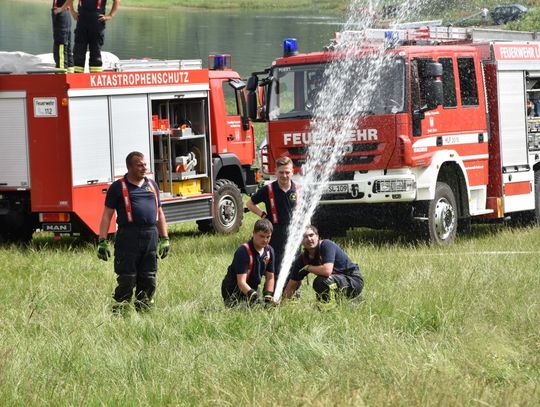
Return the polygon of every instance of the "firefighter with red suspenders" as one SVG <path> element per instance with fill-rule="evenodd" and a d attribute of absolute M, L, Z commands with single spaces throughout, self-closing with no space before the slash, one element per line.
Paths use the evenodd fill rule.
<path fill-rule="evenodd" d="M 353 298 L 358 297 L 362 292 L 364 285 L 363 277 L 360 273 L 358 265 L 352 262 L 340 247 L 335 243 L 329 240 L 320 240 L 317 228 L 309 224 L 305 230 L 302 242 L 305 251 L 298 255 L 292 267 L 290 277 L 284 292 L 284 298 L 291 298 L 300 285 L 302 280 L 309 274 L 314 274 L 313 288 L 316 292 L 317 300 L 323 303 L 329 303 L 340 297 Z"/>
<path fill-rule="evenodd" d="M 67 0 L 66 4 L 59 9 L 62 11 L 69 8 L 73 17 L 77 22 L 75 33 L 75 42 L 73 51 L 74 57 L 74 73 L 80 73 L 84 72 L 87 47 L 90 53 L 89 60 L 89 64 L 90 72 L 102 72 L 101 48 L 104 43 L 104 34 L 107 21 L 111 20 L 117 12 L 120 6 L 120 0 L 114 0 L 109 14 L 106 14 L 106 6 L 107 0 L 79 0 L 78 5 L 78 12 L 74 11 L 73 0 Z"/>
<path fill-rule="evenodd" d="M 288 157 L 284 156 L 276 159 L 276 168 L 277 180 L 259 189 L 246 203 L 247 208 L 252 212 L 261 217 L 269 219 L 273 226 L 273 232 L 270 244 L 274 248 L 275 253 L 276 279 L 280 271 L 281 263 L 287 240 L 287 231 L 291 221 L 293 212 L 297 203 L 299 191 L 296 184 L 292 181 L 293 171 L 293 165 L 292 160 Z M 266 211 L 261 210 L 257 205 L 264 201 Z"/>
<path fill-rule="evenodd" d="M 272 299 L 274 287 L 274 251 L 272 247 L 268 245 L 272 235 L 272 225 L 270 221 L 266 219 L 259 219 L 255 223 L 251 240 L 243 244 L 236 250 L 232 263 L 228 268 L 227 273 L 222 282 L 221 290 L 223 299 L 226 306 L 232 307 L 241 303 L 246 303 L 250 306 L 261 302 L 259 295 L 258 288 L 264 275 L 265 281 L 263 293 L 263 302 L 267 304 L 272 304 Z"/>
<path fill-rule="evenodd" d="M 137 311 L 146 311 L 153 303 L 153 297 L 156 287 L 157 257 L 163 258 L 167 256 L 170 248 L 166 220 L 161 205 L 157 184 L 146 177 L 147 165 L 143 154 L 139 152 L 131 152 L 126 158 L 127 174 L 122 178 L 112 183 L 107 192 L 104 210 L 100 225 L 98 252 L 98 258 L 107 261 L 111 254 L 107 237 L 111 221 L 115 211 L 117 215 L 116 219 L 118 226 L 115 242 L 115 253 L 114 269 L 117 276 L 117 286 L 113 296 L 116 303 L 113 307 L 113 311 L 120 311 L 125 310 L 131 299 L 135 287 L 135 307 Z"/>
<path fill-rule="evenodd" d="M 66 9 L 61 8 L 70 0 L 53 0 L 52 13 L 53 41 L 53 54 L 56 68 L 68 72 L 73 72 L 73 55 L 71 49 L 71 19 L 70 12 Z"/>

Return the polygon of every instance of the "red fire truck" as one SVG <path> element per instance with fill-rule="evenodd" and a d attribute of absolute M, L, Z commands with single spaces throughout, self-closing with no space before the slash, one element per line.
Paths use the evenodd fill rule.
<path fill-rule="evenodd" d="M 36 229 L 62 234 L 79 234 L 90 237 L 97 234 L 106 191 L 110 183 L 125 174 L 125 157 L 131 151 L 140 151 L 149 159 L 150 175 L 158 182 L 165 215 L 169 223 L 197 220 L 200 230 L 232 233 L 239 229 L 243 216 L 243 203 L 241 192 L 251 193 L 256 189 L 258 172 L 251 167 L 256 156 L 253 129 L 246 112 L 245 85 L 231 68 L 231 58 L 227 55 L 213 55 L 208 58 L 211 69 L 203 69 L 200 60 L 147 60 L 119 61 L 114 71 L 85 74 L 62 74 L 40 71 L 17 74 L 0 73 L 0 149 L 5 169 L 0 176 L 0 234 L 3 241 L 26 241 Z"/>
<path fill-rule="evenodd" d="M 540 222 L 540 116 L 540 80 L 540 44 L 533 33 L 514 33 L 506 31 L 442 27 L 393 31 L 371 30 L 362 33 L 357 58 L 367 57 L 371 41 L 391 40 L 386 52 L 392 62 L 383 67 L 377 99 L 369 111 L 359 117 L 356 130 L 352 132 L 346 151 L 324 193 L 314 221 L 326 234 L 341 233 L 351 226 L 382 227 L 419 231 L 433 243 L 446 244 L 453 240 L 458 230 L 467 230 L 472 220 L 507 220 L 536 223 Z M 320 87 L 318 79 L 328 63 L 338 57 L 333 49 L 305 54 L 296 53 L 293 40 L 286 40 L 287 52 L 266 70 L 254 73 L 247 82 L 249 116 L 267 122 L 267 143 L 262 153 L 263 172 L 274 173 L 274 159 L 286 154 L 294 161 L 296 173 L 300 173 L 310 139 L 310 93 Z M 361 35 L 349 32 L 342 35 Z"/>

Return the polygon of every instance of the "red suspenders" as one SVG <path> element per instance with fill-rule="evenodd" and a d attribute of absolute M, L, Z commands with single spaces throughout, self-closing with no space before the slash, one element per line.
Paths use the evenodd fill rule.
<path fill-rule="evenodd" d="M 133 223 L 133 216 L 130 197 L 128 187 L 124 177 L 120 179 L 122 187 L 122 193 L 124 201 L 126 212 L 127 218 L 129 223 Z M 156 206 L 156 222 L 159 217 L 158 210 L 159 212 L 159 204 L 157 196 L 157 191 L 154 185 L 151 180 L 146 180 L 149 186 L 153 193 Z"/>
<path fill-rule="evenodd" d="M 241 244 L 246 248 L 249 258 L 249 263 L 247 273 L 247 277 L 249 277 L 249 276 L 253 270 L 254 266 L 253 252 L 248 242 Z M 264 249 L 267 250 L 268 256 L 270 259 L 270 250 L 267 248 Z"/>
<path fill-rule="evenodd" d="M 271 183 L 269 184 L 268 185 L 268 190 L 270 206 L 272 221 L 273 224 L 278 224 L 277 206 L 276 206 L 274 193 L 272 183 Z"/>
<path fill-rule="evenodd" d="M 273 188 L 273 183 L 269 183 L 268 186 L 268 192 L 270 205 L 270 209 L 272 218 L 272 222 L 273 224 L 277 224 L 280 222 L 278 221 L 277 206 L 275 200 L 275 196 Z M 295 187 L 296 198 L 298 202 L 299 189 L 299 186 L 295 184 L 294 183 Z"/>
<path fill-rule="evenodd" d="M 318 258 L 321 264 L 322 264 L 322 257 L 320 253 L 320 248 L 323 241 L 324 240 L 320 240 L 319 243 L 317 253 Z M 306 252 L 303 252 L 302 254 L 302 258 L 304 265 L 308 265 L 309 263 L 309 259 L 307 255 L 306 257 Z"/>
<path fill-rule="evenodd" d="M 101 0 L 97 0 L 96 8 L 99 10 L 101 7 L 102 0 L 101 2 Z M 79 0 L 79 6 L 82 6 L 83 5 L 83 1 L 85 0 Z"/>
<path fill-rule="evenodd" d="M 253 259 L 253 255 L 250 245 L 249 247 L 249 243 L 243 243 L 242 246 L 244 246 L 246 248 L 249 258 L 249 263 L 247 273 L 248 278 L 253 269 L 254 260 Z"/>

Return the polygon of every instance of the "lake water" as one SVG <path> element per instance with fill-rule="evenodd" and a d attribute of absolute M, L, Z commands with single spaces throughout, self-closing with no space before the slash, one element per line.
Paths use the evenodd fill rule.
<path fill-rule="evenodd" d="M 205 67 L 207 56 L 212 53 L 231 53 L 233 62 L 233 68 L 245 76 L 252 72 L 269 66 L 272 60 L 281 55 L 283 38 L 297 37 L 301 52 L 317 51 L 327 44 L 335 31 L 339 31 L 343 21 L 341 17 L 321 14 L 316 9 L 305 12 L 231 11 L 185 10 L 179 9 L 166 10 L 134 9 L 123 7 L 107 27 L 103 51 L 110 51 L 122 59 L 145 57 L 169 59 L 202 59 Z M 52 34 L 50 10 L 52 1 L 34 1 L 0 0 L 0 51 L 22 51 L 34 54 L 52 52 Z"/>

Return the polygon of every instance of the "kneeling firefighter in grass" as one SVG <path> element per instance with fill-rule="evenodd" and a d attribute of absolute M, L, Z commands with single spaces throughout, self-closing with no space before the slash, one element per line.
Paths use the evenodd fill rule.
<path fill-rule="evenodd" d="M 273 228 L 270 221 L 266 219 L 259 219 L 255 223 L 251 240 L 241 245 L 236 251 L 232 262 L 223 281 L 221 286 L 222 296 L 226 306 L 232 307 L 241 303 L 246 303 L 250 306 L 260 303 L 272 304 L 272 299 L 274 287 L 274 250 L 269 244 L 272 234 Z M 263 298 L 261 299 L 258 291 L 258 287 L 264 275 L 265 281 L 263 293 Z"/>
<path fill-rule="evenodd" d="M 294 261 L 284 293 L 285 298 L 291 298 L 300 286 L 302 280 L 309 274 L 315 275 L 313 286 L 318 300 L 325 303 L 329 303 L 340 297 L 353 298 L 357 297 L 361 294 L 364 284 L 358 265 L 352 262 L 340 247 L 331 240 L 320 240 L 317 228 L 311 225 L 306 227 L 302 242 L 304 250 Z"/>

